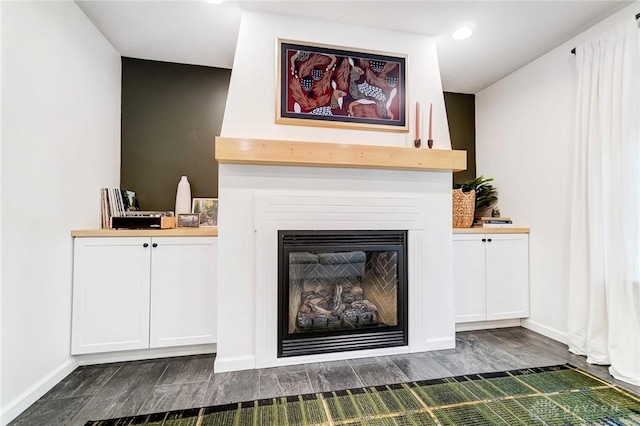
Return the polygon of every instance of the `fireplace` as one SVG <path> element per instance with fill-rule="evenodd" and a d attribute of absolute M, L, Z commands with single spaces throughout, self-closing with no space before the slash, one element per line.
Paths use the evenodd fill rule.
<path fill-rule="evenodd" d="M 408 345 L 407 294 L 407 231 L 278 231 L 278 358 L 285 357 L 357 350 L 404 346 Z"/>
<path fill-rule="evenodd" d="M 219 237 L 217 298 L 218 320 L 216 370 L 221 372 L 409 353 L 454 348 L 455 342 L 452 278 L 451 199 L 451 173 L 390 170 L 367 170 L 356 168 L 332 168 L 290 167 L 220 164 L 221 178 L 226 204 L 219 214 L 225 225 Z M 282 307 L 278 303 L 279 277 L 284 269 L 278 258 L 279 230 L 297 230 L 348 231 L 381 230 L 406 233 L 406 312 L 407 345 L 358 350 L 324 351 L 311 355 L 282 355 L 282 336 L 290 343 L 299 336 L 286 336 L 282 329 Z M 232 327 L 227 321 L 233 317 Z"/>

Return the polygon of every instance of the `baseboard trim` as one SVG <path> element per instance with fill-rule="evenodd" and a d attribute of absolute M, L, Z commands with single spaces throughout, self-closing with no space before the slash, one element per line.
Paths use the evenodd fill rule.
<path fill-rule="evenodd" d="M 87 354 L 75 356 L 78 365 L 88 365 L 139 360 L 194 355 L 217 353 L 217 344 L 207 344 L 205 345 L 193 345 L 182 347 L 173 347 L 123 351 L 102 353 Z"/>
<path fill-rule="evenodd" d="M 568 344 L 568 337 L 567 333 L 558 330 L 528 319 L 522 321 L 522 327 L 526 328 L 530 330 L 555 340 L 564 344 Z"/>
<path fill-rule="evenodd" d="M 255 369 L 256 367 L 256 361 L 255 356 L 229 357 L 223 357 L 217 356 L 214 362 L 214 372 L 216 373 L 237 371 Z"/>
<path fill-rule="evenodd" d="M 17 397 L 0 410 L 0 424 L 4 426 L 14 419 L 66 377 L 79 366 L 74 358 L 69 358 Z"/>
<path fill-rule="evenodd" d="M 521 325 L 521 319 L 510 319 L 506 320 L 485 321 L 462 323 L 456 324 L 455 328 L 456 332 L 465 331 L 470 331 L 488 329 L 502 328 L 511 327 L 517 327 Z"/>

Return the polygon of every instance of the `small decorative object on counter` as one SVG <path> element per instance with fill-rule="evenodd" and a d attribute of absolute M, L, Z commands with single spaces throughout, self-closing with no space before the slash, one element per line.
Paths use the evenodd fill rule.
<path fill-rule="evenodd" d="M 482 227 L 486 228 L 507 227 L 513 227 L 513 221 L 508 217 L 496 217 L 490 216 L 488 217 L 484 217 L 476 218 L 474 226 Z"/>
<path fill-rule="evenodd" d="M 461 189 L 454 189 L 452 192 L 452 211 L 453 215 L 452 226 L 454 228 L 468 228 L 472 226 L 474 218 L 475 202 L 476 191 L 470 190 L 466 193 Z"/>
<path fill-rule="evenodd" d="M 182 176 L 177 188 L 175 210 L 175 215 L 187 213 L 191 213 L 191 191 L 190 184 L 186 176 Z"/>
<path fill-rule="evenodd" d="M 111 218 L 111 228 L 118 229 L 161 229 L 176 228 L 176 219 L 174 216 L 172 211 L 129 211 L 124 213 L 124 215 Z"/>
<path fill-rule="evenodd" d="M 218 226 L 217 220 L 218 212 L 218 198 L 194 198 L 192 206 L 192 213 L 200 215 L 200 223 L 199 221 L 201 227 L 214 227 Z"/>
<path fill-rule="evenodd" d="M 181 214 L 182 213 L 177 216 L 177 227 L 199 227 L 200 218 L 200 214 L 196 213 Z"/>
<path fill-rule="evenodd" d="M 480 176 L 475 179 L 460 183 L 455 183 L 454 188 L 459 188 L 466 192 L 471 190 L 475 190 L 475 217 L 483 217 L 490 216 L 493 208 L 498 204 L 497 190 L 491 183 L 494 178 L 485 178 L 484 176 Z"/>
<path fill-rule="evenodd" d="M 111 228 L 111 218 L 123 216 L 128 212 L 140 210 L 135 192 L 116 188 L 101 188 L 100 192 L 101 200 L 101 227 L 106 229 Z"/>
<path fill-rule="evenodd" d="M 499 208 L 494 208 L 491 213 L 491 217 L 498 218 L 500 217 L 500 212 Z"/>

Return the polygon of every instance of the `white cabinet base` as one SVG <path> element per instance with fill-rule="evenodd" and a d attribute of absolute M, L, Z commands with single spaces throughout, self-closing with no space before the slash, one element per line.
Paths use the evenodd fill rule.
<path fill-rule="evenodd" d="M 153 239 L 159 245 L 152 250 L 152 271 L 150 330 L 150 347 L 155 348 L 186 345 L 215 343 L 216 339 L 216 288 L 213 284 L 216 272 L 217 247 L 213 238 L 195 238 L 187 237 L 179 238 L 168 237 Z"/>
<path fill-rule="evenodd" d="M 453 277 L 455 318 L 456 324 L 472 324 L 467 329 L 491 328 L 489 322 L 508 320 L 517 321 L 503 327 L 519 325 L 520 318 L 529 317 L 529 263 L 528 234 L 506 233 L 496 234 L 488 233 L 484 234 L 474 233 L 465 234 L 457 233 L 453 237 L 453 252 L 454 264 Z"/>
<path fill-rule="evenodd" d="M 486 309 L 485 296 L 486 292 L 485 277 L 486 273 L 485 250 L 485 244 L 479 237 L 474 235 L 470 237 L 457 235 L 453 242 L 453 256 L 454 264 L 453 275 L 455 319 L 456 323 L 482 321 L 486 319 Z"/>
<path fill-rule="evenodd" d="M 486 243 L 486 320 L 498 320 L 529 317 L 529 263 L 528 236 L 520 234 L 498 235 L 487 234 L 488 240 L 494 240 Z"/>
<path fill-rule="evenodd" d="M 142 349 L 211 344 L 216 343 L 216 295 L 217 239 L 213 237 L 102 237 L 74 238 L 74 258 L 71 355 L 76 355 L 128 351 Z"/>
<path fill-rule="evenodd" d="M 461 323 L 455 324 L 455 332 L 468 331 L 490 329 L 498 328 L 517 327 L 522 326 L 522 319 L 509 319 L 507 320 L 484 321 Z"/>
<path fill-rule="evenodd" d="M 174 347 L 134 350 L 76 355 L 75 359 L 78 365 L 90 365 L 141 360 L 171 357 L 196 355 L 207 354 L 212 354 L 217 352 L 217 344 L 209 344 L 207 345 L 192 345 L 181 347 Z"/>
<path fill-rule="evenodd" d="M 149 305 L 150 249 L 147 238 L 92 238 L 74 240 L 74 275 L 72 320 L 72 337 L 71 354 L 104 352 L 147 348 L 149 340 Z"/>

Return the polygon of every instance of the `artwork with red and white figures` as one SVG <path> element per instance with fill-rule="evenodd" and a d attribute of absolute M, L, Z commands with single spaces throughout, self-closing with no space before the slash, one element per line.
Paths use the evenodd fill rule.
<path fill-rule="evenodd" d="M 351 51 L 324 45 L 308 45 L 279 40 L 279 85 L 277 122 L 288 124 L 319 125 L 323 126 L 369 128 L 401 132 L 408 131 L 406 112 L 406 56 L 369 51 Z"/>

